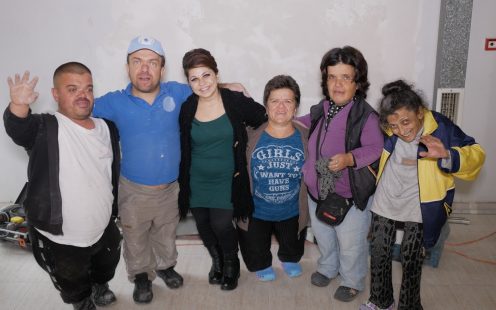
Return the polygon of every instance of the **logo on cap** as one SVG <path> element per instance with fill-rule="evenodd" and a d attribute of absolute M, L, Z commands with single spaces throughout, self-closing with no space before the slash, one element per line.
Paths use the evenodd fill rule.
<path fill-rule="evenodd" d="M 130 43 L 127 54 L 129 55 L 130 54 L 142 49 L 148 49 L 156 53 L 161 56 L 165 56 L 165 54 L 160 42 L 157 40 L 151 37 L 145 36 L 141 36 L 134 38 Z"/>
<path fill-rule="evenodd" d="M 147 37 L 142 36 L 138 38 L 138 42 L 143 45 L 149 45 L 151 46 L 155 41 L 155 39 Z"/>

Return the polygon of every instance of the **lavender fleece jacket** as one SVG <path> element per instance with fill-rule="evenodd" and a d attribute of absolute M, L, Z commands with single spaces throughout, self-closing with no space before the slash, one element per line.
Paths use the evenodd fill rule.
<path fill-rule="evenodd" d="M 384 138 L 379 126 L 379 120 L 377 114 L 371 113 L 368 118 L 365 124 L 360 138 L 361 146 L 351 151 L 354 157 L 356 165 L 355 170 L 371 164 L 379 158 L 383 148 L 384 142 Z M 324 158 L 329 158 L 340 153 L 345 153 L 345 145 L 346 123 L 349 113 L 354 102 L 351 102 L 335 115 L 328 127 L 327 133 L 323 125 L 320 140 L 320 156 Z M 314 197 L 318 197 L 317 180 L 317 174 L 315 169 L 317 136 L 320 125 L 318 125 L 315 130 L 309 138 L 308 145 L 308 156 L 303 167 L 304 179 L 310 193 Z M 346 198 L 352 198 L 348 169 L 342 169 L 342 176 L 336 183 L 336 193 Z M 311 118 L 309 114 L 297 118 L 306 126 L 310 127 Z M 328 115 L 329 103 L 327 100 L 324 104 L 324 115 Z"/>

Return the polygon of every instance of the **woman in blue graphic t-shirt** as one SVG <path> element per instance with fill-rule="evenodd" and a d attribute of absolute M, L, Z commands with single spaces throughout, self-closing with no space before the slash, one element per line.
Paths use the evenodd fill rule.
<path fill-rule="evenodd" d="M 302 174 L 301 170 L 306 156 L 307 130 L 293 121 L 300 99 L 300 91 L 297 83 L 291 76 L 280 75 L 271 79 L 267 84 L 264 91 L 264 103 L 269 121 L 255 130 L 249 132 L 249 136 L 247 148 L 247 161 L 254 206 L 254 211 L 248 221 L 238 222 L 241 252 L 248 270 L 255 273 L 258 279 L 262 281 L 270 281 L 276 278 L 275 272 L 272 266 L 271 239 L 273 232 L 280 245 L 277 254 L 285 273 L 290 277 L 298 277 L 302 272 L 299 262 L 304 252 L 304 244 L 308 219 L 307 189 L 302 180 Z"/>

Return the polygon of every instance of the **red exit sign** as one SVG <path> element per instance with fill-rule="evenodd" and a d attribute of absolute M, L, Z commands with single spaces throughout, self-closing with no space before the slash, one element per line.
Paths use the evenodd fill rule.
<path fill-rule="evenodd" d="M 485 50 L 490 51 L 496 51 L 496 38 L 486 38 L 485 45 Z"/>

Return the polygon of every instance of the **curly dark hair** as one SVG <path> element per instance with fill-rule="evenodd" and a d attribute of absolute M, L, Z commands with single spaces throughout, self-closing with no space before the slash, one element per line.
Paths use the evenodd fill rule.
<path fill-rule="evenodd" d="M 410 111 L 418 112 L 422 109 L 427 108 L 425 103 L 421 96 L 413 89 L 412 85 L 408 84 L 402 79 L 385 84 L 382 89 L 382 93 L 383 97 L 380 101 L 379 106 L 379 116 L 381 125 L 383 128 L 387 128 L 387 117 L 403 107 Z"/>
<path fill-rule="evenodd" d="M 320 65 L 321 75 L 321 86 L 323 94 L 329 101 L 331 99 L 327 87 L 327 77 L 328 79 L 327 67 L 336 65 L 342 63 L 354 67 L 355 71 L 355 75 L 354 80 L 357 85 L 356 96 L 365 99 L 367 91 L 370 85 L 367 75 L 368 75 L 368 65 L 361 52 L 353 47 L 349 46 L 345 46 L 342 48 L 334 48 L 328 51 L 323 57 Z"/>

